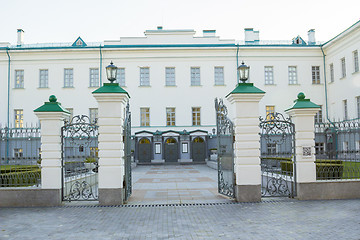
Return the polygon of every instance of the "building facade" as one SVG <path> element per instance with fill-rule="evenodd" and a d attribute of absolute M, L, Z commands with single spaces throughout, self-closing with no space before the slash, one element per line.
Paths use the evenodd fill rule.
<path fill-rule="evenodd" d="M 221 39 L 214 30 L 204 30 L 202 36 L 196 36 L 195 30 L 166 30 L 159 26 L 156 30 L 147 30 L 144 37 L 127 37 L 99 43 L 88 43 L 80 37 L 72 43 L 24 44 L 24 31 L 19 28 L 17 45 L 0 42 L 0 123 L 17 128 L 24 127 L 26 123 L 37 123 L 37 118 L 32 111 L 54 93 L 62 104 L 73 115 L 88 115 L 92 121 L 97 118 L 97 104 L 91 93 L 106 81 L 105 68 L 112 60 L 118 68 L 117 82 L 131 95 L 130 106 L 132 114 L 132 132 L 135 142 L 135 158 L 145 162 L 204 161 L 213 145 L 212 138 L 216 125 L 214 103 L 215 97 L 224 97 L 235 88 L 237 81 L 237 67 L 243 60 L 250 68 L 250 81 L 266 92 L 265 97 L 261 100 L 260 117 L 272 112 L 282 112 L 289 107 L 299 92 L 304 92 L 314 102 L 323 107 L 316 117 L 317 122 L 360 118 L 360 76 L 359 71 L 360 21 L 325 43 L 315 42 L 315 30 L 309 30 L 307 39 L 298 36 L 289 41 L 263 41 L 259 39 L 259 32 L 246 27 L 244 41 Z"/>

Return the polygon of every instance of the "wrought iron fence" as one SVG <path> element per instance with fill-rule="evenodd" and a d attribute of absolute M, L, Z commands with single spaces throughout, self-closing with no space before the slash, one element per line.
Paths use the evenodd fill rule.
<path fill-rule="evenodd" d="M 0 126 L 0 187 L 22 187 L 39 186 L 41 182 L 41 170 L 40 166 L 41 160 L 41 153 L 40 130 L 39 126 L 20 128 L 15 128 L 4 126 Z"/>
<path fill-rule="evenodd" d="M 352 121 L 347 121 L 331 123 L 315 123 L 315 132 L 316 174 L 317 180 L 337 180 L 356 179 L 360 179 L 360 120 L 354 120 Z"/>

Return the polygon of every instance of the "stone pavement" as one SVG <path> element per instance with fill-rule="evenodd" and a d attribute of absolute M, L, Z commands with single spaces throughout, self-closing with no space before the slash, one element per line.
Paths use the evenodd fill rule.
<path fill-rule="evenodd" d="M 195 165 L 163 165 L 141 166 L 134 168 L 132 173 L 133 187 L 132 195 L 129 199 L 129 204 L 159 204 L 206 203 L 231 202 L 230 199 L 217 193 L 218 191 L 217 186 L 218 182 L 217 170 L 212 169 L 204 164 L 199 164 Z"/>
<path fill-rule="evenodd" d="M 287 200 L 285 201 L 268 201 L 257 203 L 228 204 L 224 203 L 209 204 L 157 205 L 140 206 L 132 205 L 125 207 L 98 207 L 94 206 L 78 207 L 28 208 L 0 208 L 0 239 L 19 239 L 23 240 L 30 239 L 127 239 L 131 240 L 142 239 L 248 239 L 309 239 L 313 240 L 320 239 L 360 239 L 360 200 L 305 201 Z"/>

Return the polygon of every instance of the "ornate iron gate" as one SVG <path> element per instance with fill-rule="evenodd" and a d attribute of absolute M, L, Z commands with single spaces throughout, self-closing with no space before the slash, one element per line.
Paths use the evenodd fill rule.
<path fill-rule="evenodd" d="M 260 141 L 261 149 L 262 195 L 264 197 L 292 197 L 296 196 L 296 176 L 295 141 L 295 129 L 294 125 L 289 118 L 285 119 L 283 115 L 279 113 L 270 113 L 266 116 L 266 120 L 260 117 Z"/>
<path fill-rule="evenodd" d="M 129 107 L 129 103 L 128 101 L 126 108 L 125 118 L 124 125 L 124 133 L 123 131 L 124 137 L 124 164 L 125 168 L 124 181 L 124 188 L 125 192 L 124 197 L 124 201 L 127 201 L 130 196 L 131 196 L 132 192 L 132 186 L 131 159 L 132 155 L 131 150 L 131 113 Z"/>
<path fill-rule="evenodd" d="M 227 117 L 228 111 L 221 98 L 218 100 L 216 97 L 215 102 L 216 117 L 217 129 L 218 151 L 217 150 L 218 158 L 218 193 L 234 198 L 235 194 L 234 187 L 235 189 L 234 159 L 234 149 L 233 145 L 234 141 L 234 129 L 232 121 Z"/>
<path fill-rule="evenodd" d="M 73 116 L 69 123 L 67 120 L 61 129 L 62 149 L 62 201 L 79 201 L 84 200 L 89 201 L 98 199 L 98 127 L 96 123 L 91 123 L 89 117 L 84 115 Z"/>

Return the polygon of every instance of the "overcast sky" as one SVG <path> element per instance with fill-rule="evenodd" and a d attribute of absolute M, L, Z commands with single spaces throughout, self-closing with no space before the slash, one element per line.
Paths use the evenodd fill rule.
<path fill-rule="evenodd" d="M 359 20 L 360 16 L 360 0 L 303 0 L 299 1 L 283 0 L 205 0 L 183 0 L 179 1 L 167 0 L 107 0 L 103 1 L 95 0 L 63 0 L 59 1 L 49 0 L 0 0 L 0 42 L 9 42 L 16 45 L 16 29 L 21 28 L 25 30 L 25 43 L 68 42 L 74 42 L 79 35 L 86 42 L 101 42 L 105 40 L 115 40 L 121 37 L 142 36 L 145 30 L 154 29 L 158 26 L 162 26 L 166 29 L 195 29 L 197 35 L 202 35 L 202 30 L 217 30 L 217 35 L 224 38 L 240 40 L 244 39 L 243 29 L 250 27 L 260 31 L 260 40 L 289 40 L 298 35 L 307 40 L 307 31 L 315 28 L 317 41 L 326 41 L 338 34 Z"/>

